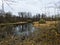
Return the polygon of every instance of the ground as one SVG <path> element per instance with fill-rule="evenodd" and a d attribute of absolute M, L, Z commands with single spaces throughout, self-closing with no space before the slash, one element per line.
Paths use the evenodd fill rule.
<path fill-rule="evenodd" d="M 58 22 L 52 21 L 46 21 L 46 23 L 44 24 L 40 24 L 39 22 L 35 22 L 34 21 L 33 26 L 37 28 L 37 30 L 32 33 L 29 37 L 25 37 L 25 38 L 21 36 L 22 37 L 17 37 L 11 36 L 11 35 L 6 37 L 6 38 L 1 41 L 0 40 L 0 45 L 60 45 L 60 40 L 59 42 L 60 38 L 60 34 L 56 35 L 57 33 L 55 30 L 56 26 L 55 28 L 55 24 Z"/>

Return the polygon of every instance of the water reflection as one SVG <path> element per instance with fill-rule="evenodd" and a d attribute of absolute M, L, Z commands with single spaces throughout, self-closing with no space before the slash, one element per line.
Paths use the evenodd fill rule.
<path fill-rule="evenodd" d="M 27 23 L 29 24 L 19 25 L 12 25 L 0 26 L 0 36 L 1 34 L 8 35 L 9 34 L 17 36 L 23 35 L 27 35 L 27 36 L 32 33 L 33 33 L 33 32 L 35 29 L 31 23 Z"/>
<path fill-rule="evenodd" d="M 29 23 L 30 24 L 19 25 L 12 28 L 12 33 L 13 31 L 14 35 L 28 35 L 34 31 L 34 29 L 33 25 Z"/>

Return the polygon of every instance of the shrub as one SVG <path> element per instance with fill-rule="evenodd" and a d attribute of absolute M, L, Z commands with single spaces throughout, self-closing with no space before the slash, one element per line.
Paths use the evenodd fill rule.
<path fill-rule="evenodd" d="M 57 32 L 58 33 L 60 34 L 60 22 L 59 20 L 56 26 Z"/>
<path fill-rule="evenodd" d="M 40 18 L 39 23 L 45 23 L 47 22 L 43 19 L 41 19 Z"/>

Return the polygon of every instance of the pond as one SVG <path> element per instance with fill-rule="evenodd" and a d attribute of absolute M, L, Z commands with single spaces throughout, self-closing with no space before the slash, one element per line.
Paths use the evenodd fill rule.
<path fill-rule="evenodd" d="M 18 36 L 25 35 L 23 36 L 28 36 L 32 33 L 34 32 L 35 28 L 33 25 L 34 24 L 29 23 L 28 24 L 18 25 L 12 25 L 0 26 L 0 35 L 4 35 L 4 36 L 11 35 Z M 0 36 L 0 37 L 1 37 L 2 36 Z"/>

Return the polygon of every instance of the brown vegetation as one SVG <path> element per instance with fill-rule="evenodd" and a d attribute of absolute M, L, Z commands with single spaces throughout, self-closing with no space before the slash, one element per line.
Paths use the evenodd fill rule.
<path fill-rule="evenodd" d="M 38 22 L 34 22 L 34 26 L 38 29 L 36 30 L 28 37 L 21 36 L 19 37 L 15 37 L 11 35 L 6 37 L 6 38 L 1 41 L 0 40 L 0 45 L 60 45 L 60 40 L 59 42 L 60 38 L 60 33 L 59 35 L 56 31 L 55 21 L 49 22 L 51 21 L 47 21 L 46 24 L 39 24 Z"/>

